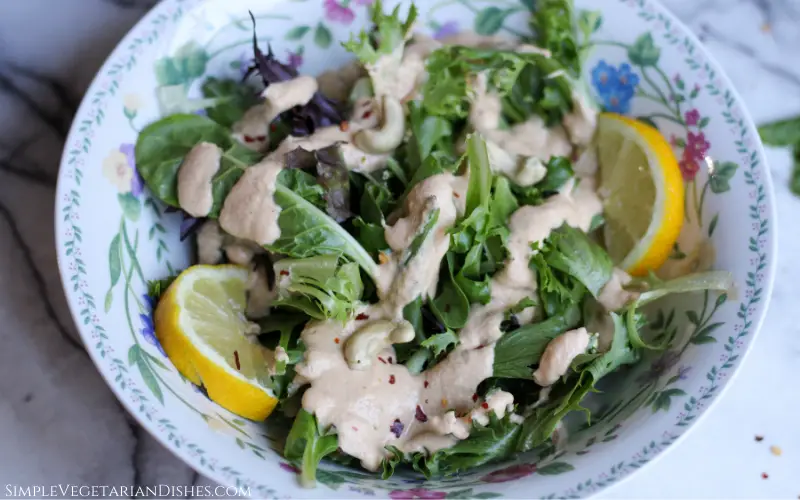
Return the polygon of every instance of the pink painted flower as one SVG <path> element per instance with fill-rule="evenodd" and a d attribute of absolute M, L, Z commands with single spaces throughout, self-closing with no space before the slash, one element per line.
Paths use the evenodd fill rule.
<path fill-rule="evenodd" d="M 520 464 L 514 465 L 495 471 L 481 478 L 482 482 L 493 483 L 498 483 L 516 480 L 533 474 L 536 470 L 536 464 Z"/>
<path fill-rule="evenodd" d="M 354 12 L 347 6 L 340 4 L 338 0 L 324 0 L 324 7 L 326 18 L 330 20 L 344 24 L 351 24 L 355 17 Z"/>
<path fill-rule="evenodd" d="M 699 170 L 699 164 L 691 157 L 687 158 L 685 151 L 679 165 L 684 181 L 692 181 L 696 176 Z"/>
<path fill-rule="evenodd" d="M 700 132 L 696 134 L 689 132 L 686 140 L 687 144 L 684 153 L 684 158 L 690 157 L 697 162 L 703 161 L 710 147 L 710 143 L 706 139 L 704 133 Z"/>
<path fill-rule="evenodd" d="M 389 493 L 389 497 L 394 500 L 421 499 L 443 499 L 447 496 L 445 492 L 440 492 L 419 488 L 404 490 L 394 490 Z"/>
<path fill-rule="evenodd" d="M 691 109 L 685 113 L 685 121 L 688 126 L 696 126 L 700 119 L 700 115 L 698 109 Z"/>

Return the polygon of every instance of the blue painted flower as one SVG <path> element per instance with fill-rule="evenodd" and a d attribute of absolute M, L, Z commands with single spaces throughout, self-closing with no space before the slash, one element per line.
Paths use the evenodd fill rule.
<path fill-rule="evenodd" d="M 618 80 L 617 69 L 613 66 L 607 64 L 605 60 L 601 60 L 598 64 L 592 71 L 592 83 L 598 93 L 602 96 L 606 94 L 614 88 Z"/>
<path fill-rule="evenodd" d="M 146 341 L 158 348 L 162 355 L 166 357 L 166 354 L 155 334 L 153 321 L 152 318 L 152 309 L 154 305 L 152 298 L 148 295 L 144 293 L 143 297 L 145 304 L 149 307 L 147 313 L 141 313 L 139 316 L 142 323 L 142 327 L 139 331 Z"/>
<path fill-rule="evenodd" d="M 433 37 L 438 40 L 459 33 L 459 27 L 458 22 L 454 20 L 450 20 L 436 27 L 434 32 Z"/>
<path fill-rule="evenodd" d="M 631 102 L 640 79 L 628 63 L 621 64 L 619 68 L 609 64 L 602 59 L 592 71 L 592 82 L 606 110 L 611 112 L 624 113 L 629 112 Z"/>

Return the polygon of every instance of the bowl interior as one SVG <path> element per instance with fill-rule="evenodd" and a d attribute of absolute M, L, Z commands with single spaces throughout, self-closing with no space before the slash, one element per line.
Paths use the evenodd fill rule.
<path fill-rule="evenodd" d="M 311 75 L 341 65 L 351 58 L 338 43 L 367 24 L 367 0 L 262 1 L 258 0 L 165 0 L 134 28 L 103 66 L 79 111 L 63 157 L 56 215 L 60 265 L 70 306 L 94 361 L 124 404 L 165 445 L 203 473 L 219 481 L 249 488 L 258 497 L 286 496 L 307 497 L 330 496 L 329 488 L 348 496 L 390 494 L 396 498 L 583 496 L 615 481 L 642 466 L 681 436 L 718 394 L 744 355 L 760 322 L 771 283 L 773 243 L 769 181 L 755 130 L 728 82 L 691 35 L 658 5 L 646 0 L 604 1 L 578 0 L 578 24 L 585 50 L 584 77 L 593 94 L 606 110 L 628 114 L 657 126 L 672 142 L 683 173 L 687 195 L 686 218 L 692 229 L 710 240 L 710 249 L 698 257 L 677 246 L 672 257 L 676 265 L 705 264 L 714 256 L 714 267 L 734 272 L 738 290 L 734 297 L 699 294 L 664 300 L 652 312 L 651 335 L 675 337 L 668 351 L 652 351 L 637 365 L 612 377 L 588 403 L 593 412 L 591 427 L 581 418 L 571 418 L 559 434 L 559 445 L 538 456 L 521 456 L 512 462 L 485 467 L 457 477 L 425 482 L 414 474 L 397 474 L 387 482 L 360 470 L 325 463 L 318 475 L 322 490 L 301 490 L 279 452 L 285 423 L 274 417 L 268 426 L 242 420 L 218 407 L 178 374 L 155 341 L 146 284 L 189 265 L 192 248 L 178 237 L 182 220 L 150 197 L 136 174 L 133 147 L 139 130 L 174 106 L 200 97 L 200 84 L 208 75 L 241 78 L 251 55 L 250 9 L 257 20 L 259 43 Z M 525 36 L 530 0 L 440 0 L 420 3 L 420 28 L 438 36 L 469 28 L 485 35 Z"/>

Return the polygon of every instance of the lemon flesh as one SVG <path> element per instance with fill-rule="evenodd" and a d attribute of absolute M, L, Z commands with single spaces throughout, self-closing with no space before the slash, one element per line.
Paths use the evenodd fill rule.
<path fill-rule="evenodd" d="M 272 352 L 260 345 L 252 336 L 254 325 L 245 318 L 248 270 L 242 267 L 229 265 L 214 266 L 196 265 L 182 272 L 163 295 L 154 313 L 155 332 L 167 355 L 182 375 L 195 384 L 204 385 L 210 398 L 234 414 L 254 420 L 263 420 L 270 414 L 278 402 L 270 388 L 270 376 L 269 369 L 272 364 Z"/>
<path fill-rule="evenodd" d="M 617 265 L 632 275 L 641 276 L 657 269 L 667 260 L 683 226 L 684 187 L 678 163 L 668 142 L 656 129 L 642 122 L 611 113 L 604 113 L 599 116 L 596 142 L 600 172 L 600 194 L 603 200 L 605 218 L 604 241 L 610 256 Z"/>

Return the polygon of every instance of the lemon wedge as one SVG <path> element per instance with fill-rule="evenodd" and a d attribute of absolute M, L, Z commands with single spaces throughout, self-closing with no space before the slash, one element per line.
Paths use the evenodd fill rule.
<path fill-rule="evenodd" d="M 640 121 L 611 113 L 604 113 L 599 116 L 596 140 L 600 170 L 600 194 L 603 201 L 606 224 L 604 230 L 605 245 L 613 261 L 631 275 L 641 276 L 657 269 L 667 260 L 680 233 L 684 220 L 684 187 L 678 163 L 669 143 L 658 130 Z"/>
<path fill-rule="evenodd" d="M 268 417 L 278 402 L 270 388 L 269 368 L 272 362 L 272 352 L 262 346 L 250 335 L 257 326 L 249 322 L 245 316 L 248 270 L 239 266 L 225 265 L 216 266 L 196 265 L 184 270 L 161 297 L 154 314 L 155 332 L 167 355 L 182 375 L 195 384 L 205 386 L 209 398 L 233 413 L 252 420 L 262 420 Z"/>

